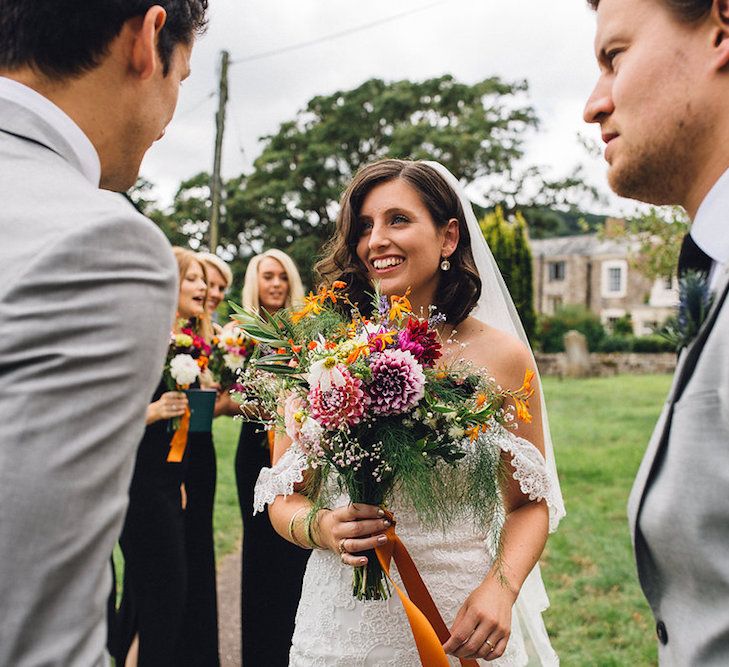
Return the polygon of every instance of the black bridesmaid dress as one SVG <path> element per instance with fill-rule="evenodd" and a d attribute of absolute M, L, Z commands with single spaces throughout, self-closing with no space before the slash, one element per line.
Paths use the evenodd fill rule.
<path fill-rule="evenodd" d="M 177 665 L 175 658 L 181 633 L 187 601 L 187 559 L 185 551 L 185 522 L 181 502 L 180 486 L 184 478 L 186 462 L 170 463 L 166 462 L 171 436 L 168 420 L 161 420 L 147 426 L 138 450 L 129 495 L 129 504 L 120 540 L 124 561 L 123 596 L 117 616 L 117 645 L 116 664 L 123 665 L 135 634 L 139 634 L 139 667 L 161 667 Z M 161 382 L 151 401 L 156 401 L 168 388 Z"/>
<path fill-rule="evenodd" d="M 271 465 L 266 433 L 258 432 L 260 425 L 245 421 L 241 429 L 235 463 L 238 494 L 243 524 L 242 576 L 241 596 L 242 658 L 244 667 L 287 667 L 296 612 L 301 592 L 303 576 L 310 552 L 293 545 L 275 532 L 266 511 L 253 516 L 253 497 L 255 483 L 262 467 Z"/>
<path fill-rule="evenodd" d="M 212 434 L 201 432 L 189 433 L 185 478 L 187 505 L 184 512 L 185 548 L 187 563 L 187 593 L 188 601 L 184 615 L 177 664 L 182 666 L 199 667 L 219 667 L 219 652 L 216 579 L 213 527 L 213 515 L 216 481 L 216 457 Z"/>

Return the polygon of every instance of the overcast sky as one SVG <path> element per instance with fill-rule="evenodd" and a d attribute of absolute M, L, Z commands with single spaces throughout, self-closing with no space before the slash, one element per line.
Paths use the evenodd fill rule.
<path fill-rule="evenodd" d="M 142 166 L 142 174 L 157 186 L 161 202 L 168 202 L 181 181 L 203 170 L 212 170 L 218 68 L 221 49 L 229 50 L 232 61 L 314 40 L 371 23 L 378 25 L 307 47 L 232 65 L 229 72 L 230 97 L 223 156 L 223 174 L 226 178 L 248 170 L 260 151 L 259 137 L 276 132 L 281 122 L 292 119 L 312 96 L 353 88 L 369 78 L 420 80 L 449 73 L 461 82 L 473 83 L 493 75 L 512 80 L 527 78 L 530 85 L 530 98 L 543 124 L 528 137 L 526 163 L 548 165 L 553 176 L 565 175 L 577 161 L 586 164 L 590 180 L 607 192 L 603 159 L 590 158 L 577 140 L 578 133 L 599 141 L 599 128 L 583 124 L 582 109 L 598 72 L 591 49 L 596 18 L 583 0 L 428 0 L 367 0 L 211 0 L 209 30 L 194 46 L 191 77 L 183 84 L 177 113 L 164 138 L 149 151 Z M 608 209 L 619 214 L 632 206 L 612 197 Z M 379 21 L 412 11 L 409 15 L 384 22 Z"/>

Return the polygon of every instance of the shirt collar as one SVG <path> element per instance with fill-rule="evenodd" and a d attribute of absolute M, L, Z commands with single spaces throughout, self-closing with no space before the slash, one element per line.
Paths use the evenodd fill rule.
<path fill-rule="evenodd" d="M 31 88 L 14 80 L 0 76 L 0 98 L 13 102 L 23 107 L 41 118 L 50 125 L 68 142 L 77 158 L 83 174 L 95 187 L 99 187 L 101 171 L 99 156 L 93 144 L 80 128 L 63 110 L 48 99 Z"/>
<path fill-rule="evenodd" d="M 724 265 L 729 264 L 729 169 L 727 169 L 714 185 L 702 202 L 697 212 L 690 231 L 691 236 L 698 246 L 717 263 Z"/>

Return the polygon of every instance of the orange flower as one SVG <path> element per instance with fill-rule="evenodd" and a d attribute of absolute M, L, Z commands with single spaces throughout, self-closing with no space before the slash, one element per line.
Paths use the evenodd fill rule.
<path fill-rule="evenodd" d="M 481 430 L 480 425 L 476 425 L 466 429 L 465 433 L 469 438 L 470 442 L 474 442 L 477 438 Z"/>
<path fill-rule="evenodd" d="M 394 343 L 395 331 L 387 331 L 370 337 L 368 344 L 371 349 L 377 351 L 383 351 L 387 345 Z"/>
<path fill-rule="evenodd" d="M 300 345 L 296 345 L 293 340 L 290 337 L 288 341 L 289 343 L 292 351 L 297 354 L 302 351 L 302 346 Z"/>
<path fill-rule="evenodd" d="M 517 393 L 522 395 L 527 398 L 533 395 L 534 391 L 531 383 L 535 376 L 535 372 L 528 368 L 525 372 L 524 380 L 522 385 L 518 391 L 517 389 Z"/>
<path fill-rule="evenodd" d="M 322 300 L 320 294 L 315 295 L 310 291 L 309 295 L 305 297 L 303 308 L 292 314 L 291 318 L 293 323 L 296 324 L 301 320 L 310 315 L 316 315 L 322 312 L 322 306 L 321 308 Z"/>
<path fill-rule="evenodd" d="M 338 289 L 342 289 L 346 288 L 347 284 L 343 281 L 338 280 L 334 281 L 332 285 L 332 289 L 336 290 Z"/>
<path fill-rule="evenodd" d="M 200 369 L 204 371 L 207 368 L 209 359 L 207 358 L 209 357 L 201 356 L 196 360 Z"/>
<path fill-rule="evenodd" d="M 529 410 L 528 401 L 515 397 L 514 396 L 514 401 L 516 406 L 517 414 L 517 418 L 528 425 L 532 420 L 532 416 Z"/>
<path fill-rule="evenodd" d="M 400 319 L 406 315 L 412 313 L 412 307 L 408 297 L 411 291 L 409 287 L 403 296 L 391 296 L 391 306 L 389 314 L 389 320 Z"/>
<path fill-rule="evenodd" d="M 316 349 L 318 345 L 318 342 L 316 341 L 310 341 L 308 344 L 307 349 L 310 351 L 312 351 Z"/>
<path fill-rule="evenodd" d="M 487 401 L 487 397 L 485 394 L 481 393 L 477 395 L 476 402 L 476 406 L 479 408 L 483 406 L 486 402 Z"/>
<path fill-rule="evenodd" d="M 357 346 L 349 355 L 346 360 L 346 364 L 351 364 L 355 362 L 359 357 L 363 355 L 365 356 L 370 354 L 370 349 L 368 344 L 362 344 L 364 345 Z"/>

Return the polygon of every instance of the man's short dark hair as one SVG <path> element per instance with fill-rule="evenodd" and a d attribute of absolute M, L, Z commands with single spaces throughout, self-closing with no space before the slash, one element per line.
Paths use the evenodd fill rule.
<path fill-rule="evenodd" d="M 712 0 L 662 0 L 672 12 L 673 12 L 682 20 L 688 23 L 693 23 L 705 17 L 710 12 L 712 5 Z M 600 0 L 588 0 L 588 4 L 594 9 L 597 10 Z"/>
<path fill-rule="evenodd" d="M 190 43 L 205 28 L 208 0 L 0 0 L 0 68 L 11 71 L 29 65 L 53 80 L 77 76 L 96 67 L 107 53 L 110 44 L 120 33 L 125 22 L 136 16 L 143 16 L 152 6 L 159 5 L 167 11 L 167 20 L 160 33 L 158 47 L 164 74 L 168 72 L 172 53 L 178 43 Z"/>

